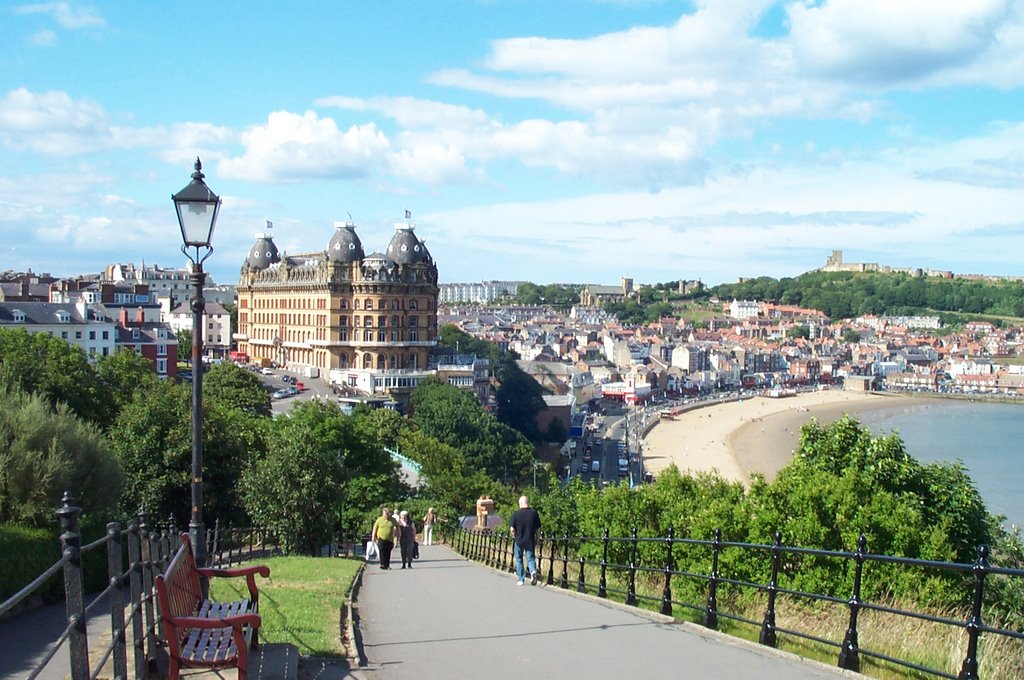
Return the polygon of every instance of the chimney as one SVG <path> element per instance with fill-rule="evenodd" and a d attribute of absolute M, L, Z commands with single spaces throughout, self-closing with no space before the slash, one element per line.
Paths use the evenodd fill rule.
<path fill-rule="evenodd" d="M 142 306 L 138 306 L 136 312 L 136 322 L 140 324 L 145 321 L 144 315 L 144 311 Z"/>
<path fill-rule="evenodd" d="M 128 328 L 128 316 L 127 309 L 122 307 L 119 311 L 119 325 L 123 328 Z"/>

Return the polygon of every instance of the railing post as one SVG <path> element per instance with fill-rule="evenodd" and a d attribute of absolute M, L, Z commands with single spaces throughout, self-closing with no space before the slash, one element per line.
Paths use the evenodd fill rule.
<path fill-rule="evenodd" d="M 60 536 L 63 557 L 66 561 L 63 568 L 67 618 L 70 628 L 69 638 L 70 668 L 72 680 L 86 680 L 90 677 L 84 602 L 84 596 L 81 551 L 81 536 L 79 532 L 78 519 L 82 512 L 81 508 L 74 505 L 74 499 L 70 491 L 66 491 L 62 498 L 62 505 L 56 513 L 59 518 L 62 532 Z"/>
<path fill-rule="evenodd" d="M 601 568 L 597 596 L 603 598 L 607 598 L 607 582 L 606 577 L 609 540 L 609 530 L 607 526 L 603 533 L 602 540 L 602 553 Z"/>
<path fill-rule="evenodd" d="M 718 628 L 717 603 L 717 585 L 720 577 L 719 570 L 719 556 L 721 548 L 721 537 L 722 533 L 720 528 L 716 528 L 713 535 L 712 547 L 713 555 L 712 569 L 709 581 L 709 589 L 703 623 L 705 627 L 715 630 Z"/>
<path fill-rule="evenodd" d="M 108 598 L 110 606 L 111 624 L 111 637 L 113 645 L 113 678 L 127 678 L 127 659 L 124 608 L 125 607 L 121 529 L 117 522 L 107 524 L 107 533 L 108 573 L 111 590 Z"/>
<path fill-rule="evenodd" d="M 554 584 L 554 572 L 556 557 L 556 549 L 557 539 L 549 539 L 550 546 L 549 551 L 549 566 L 546 584 L 550 586 Z"/>
<path fill-rule="evenodd" d="M 781 532 L 776 531 L 772 548 L 772 561 L 770 582 L 767 588 L 768 594 L 768 603 L 758 641 L 764 646 L 777 647 L 776 626 L 776 616 L 775 607 L 778 585 L 777 580 L 781 549 Z"/>
<path fill-rule="evenodd" d="M 855 571 L 854 589 L 849 602 L 850 614 L 848 628 L 843 642 L 838 660 L 838 666 L 845 669 L 859 672 L 859 656 L 858 651 L 859 647 L 857 625 L 859 613 L 862 602 L 860 595 L 861 589 L 863 565 L 866 553 L 866 537 L 862 533 L 857 540 L 857 548 L 854 558 L 856 562 Z"/>
<path fill-rule="evenodd" d="M 625 604 L 629 606 L 637 606 L 637 601 L 635 583 L 638 539 L 638 532 L 637 527 L 633 526 L 631 533 L 631 550 L 629 567 L 627 593 L 625 601 Z"/>
<path fill-rule="evenodd" d="M 672 616 L 672 601 L 671 580 L 672 572 L 674 567 L 673 558 L 674 528 L 669 527 L 666 539 L 666 558 L 664 570 L 664 587 L 662 597 L 661 614 L 668 616 Z"/>
<path fill-rule="evenodd" d="M 157 624 L 154 612 L 153 596 L 154 590 L 153 555 L 153 547 L 148 524 L 148 514 L 143 508 L 138 511 L 140 536 L 142 577 L 146 646 L 146 659 L 151 660 L 156 660 L 156 642 L 155 631 Z"/>
<path fill-rule="evenodd" d="M 140 531 L 138 521 L 133 519 L 128 525 L 128 553 L 130 576 L 131 610 L 133 633 L 133 654 L 135 673 L 136 678 L 145 678 L 147 665 L 145 651 L 145 635 L 142 615 L 143 611 L 143 596 Z"/>
<path fill-rule="evenodd" d="M 982 625 L 982 608 L 984 589 L 984 581 L 989 569 L 988 557 L 990 549 L 985 544 L 978 547 L 978 557 L 973 566 L 973 571 L 975 578 L 975 585 L 972 612 L 967 622 L 966 627 L 968 634 L 968 649 L 960 672 L 957 680 L 978 680 L 979 664 L 977 657 L 978 651 L 978 643 Z"/>
<path fill-rule="evenodd" d="M 568 589 L 568 583 L 567 566 L 568 560 L 569 538 L 568 532 L 566 531 L 563 537 L 563 546 L 562 569 L 560 587 L 564 589 Z"/>
<path fill-rule="evenodd" d="M 586 592 L 586 586 L 584 569 L 585 567 L 585 557 L 580 553 L 578 556 L 579 568 L 577 583 L 577 592 L 583 593 Z M 581 543 L 582 545 L 582 537 L 580 537 Z"/>

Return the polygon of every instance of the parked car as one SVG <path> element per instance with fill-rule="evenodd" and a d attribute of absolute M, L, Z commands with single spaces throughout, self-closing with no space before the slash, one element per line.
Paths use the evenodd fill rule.
<path fill-rule="evenodd" d="M 265 367 L 261 369 L 261 373 L 264 375 L 268 375 L 270 376 L 275 375 L 274 371 L 269 368 Z"/>
<path fill-rule="evenodd" d="M 282 399 L 291 396 L 286 389 L 282 388 L 282 389 L 277 390 L 272 393 L 272 398 L 277 399 Z"/>
<path fill-rule="evenodd" d="M 298 382 L 293 380 L 293 383 L 292 383 L 299 392 L 303 391 L 307 388 L 306 387 L 303 382 Z"/>
<path fill-rule="evenodd" d="M 292 395 L 298 394 L 299 390 L 295 387 L 294 386 L 290 386 L 284 389 L 288 396 L 294 396 Z"/>

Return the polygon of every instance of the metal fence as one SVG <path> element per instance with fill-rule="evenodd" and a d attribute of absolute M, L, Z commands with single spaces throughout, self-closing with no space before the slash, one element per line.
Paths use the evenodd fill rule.
<path fill-rule="evenodd" d="M 979 640 L 984 635 L 1023 641 L 1024 632 L 985 624 L 984 607 L 985 582 L 993 577 L 1024 579 L 1024 570 L 990 566 L 988 547 L 980 545 L 975 562 L 967 564 L 905 558 L 869 553 L 864 535 L 859 538 L 855 552 L 831 551 L 783 545 L 777 532 L 771 545 L 724 541 L 718 529 L 711 540 L 675 537 L 671 529 L 664 537 L 639 537 L 635 527 L 629 536 L 610 536 L 607 529 L 601 537 L 573 536 L 542 536 L 535 549 L 542 581 L 560 588 L 592 593 L 600 598 L 614 597 L 631 606 L 647 605 L 670 617 L 677 607 L 695 612 L 705 627 L 717 630 L 721 618 L 758 627 L 760 644 L 776 648 L 780 633 L 837 650 L 837 666 L 859 672 L 863 656 L 927 675 L 964 680 L 979 680 Z M 966 652 L 958 675 L 860 645 L 860 615 L 867 611 L 936 624 L 960 631 L 966 638 Z M 864 599 L 865 565 L 897 565 L 901 568 L 962 575 L 969 591 L 963 593 L 971 608 L 964 619 L 931 614 Z M 824 603 L 840 608 L 847 621 L 844 639 L 827 639 L 815 633 L 777 626 L 781 595 Z M 853 584 L 847 598 L 786 587 L 786 579 L 799 565 L 798 555 L 837 561 L 853 566 Z M 475 531 L 447 526 L 451 547 L 466 557 L 503 571 L 514 572 L 511 536 L 506 532 Z M 764 602 L 764 617 L 759 621 L 720 608 L 719 588 L 730 586 L 741 592 L 760 593 Z M 736 550 L 766 564 L 767 582 L 751 582 L 720 571 L 723 550 Z M 678 550 L 699 547 L 707 557 L 706 571 L 701 573 L 676 569 Z M 703 599 L 689 602 L 674 599 L 672 586 L 685 582 L 698 585 Z M 644 563 L 640 553 L 653 554 L 645 545 L 663 546 L 662 558 L 656 563 Z M 655 589 L 637 590 L 637 576 L 644 575 L 648 584 L 658 584 Z M 625 562 L 609 561 L 609 551 L 627 557 Z M 602 555 L 600 560 L 585 558 L 584 552 Z"/>
<path fill-rule="evenodd" d="M 7 614 L 43 587 L 51 577 L 63 572 L 67 626 L 26 678 L 32 680 L 39 676 L 54 657 L 63 650 L 69 655 L 71 680 L 94 680 L 101 675 L 118 679 L 132 677 L 144 679 L 163 653 L 162 633 L 153 588 L 155 577 L 164 570 L 180 545 L 180 534 L 172 520 L 161 526 L 152 525 L 148 513 L 142 512 L 124 527 L 116 522 L 107 524 L 104 536 L 84 546 L 78 524 L 81 511 L 70 493 L 65 493 L 57 513 L 61 528 L 61 558 L 0 606 L 0 616 Z M 218 523 L 207 534 L 207 550 L 210 566 L 225 566 L 254 558 L 262 558 L 280 553 L 280 543 L 270 530 L 257 528 L 222 528 Z M 108 585 L 86 606 L 85 585 L 86 577 L 82 559 L 84 554 L 106 549 Z M 87 639 L 87 616 L 104 601 L 109 605 L 110 644 L 90 656 Z"/>

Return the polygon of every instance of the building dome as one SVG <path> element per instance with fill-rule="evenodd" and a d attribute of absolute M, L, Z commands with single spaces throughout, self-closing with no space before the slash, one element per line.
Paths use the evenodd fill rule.
<path fill-rule="evenodd" d="M 398 264 L 410 264 L 430 261 L 430 256 L 425 247 L 414 233 L 414 225 L 406 223 L 400 223 L 395 225 L 396 232 L 392 238 L 387 248 L 387 255 Z"/>
<path fill-rule="evenodd" d="M 361 242 L 355 231 L 355 224 L 351 222 L 335 222 L 336 231 L 328 245 L 327 253 L 330 260 L 335 262 L 348 263 L 361 260 L 364 254 Z"/>
<path fill-rule="evenodd" d="M 271 265 L 280 261 L 279 251 L 273 241 L 272 235 L 268 233 L 258 233 L 256 236 L 256 241 L 254 245 L 250 250 L 247 260 L 248 265 L 255 269 L 265 269 Z"/>

